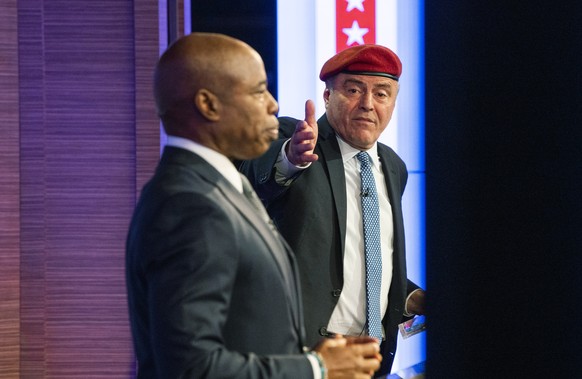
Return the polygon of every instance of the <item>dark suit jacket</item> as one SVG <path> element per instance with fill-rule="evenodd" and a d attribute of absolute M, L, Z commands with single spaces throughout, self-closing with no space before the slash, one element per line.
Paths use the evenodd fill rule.
<path fill-rule="evenodd" d="M 166 147 L 154 177 L 144 188 L 132 220 L 127 240 L 126 275 L 131 326 L 138 363 L 138 378 L 312 378 L 312 369 L 308 360 L 302 353 L 304 331 L 299 290 L 294 258 L 280 237 L 273 233 L 248 202 L 223 176 L 196 154 L 179 148 Z M 285 264 L 293 276 L 293 289 L 285 284 L 282 274 Z"/>
<path fill-rule="evenodd" d="M 313 344 L 327 333 L 326 327 L 343 288 L 343 257 L 346 229 L 346 199 L 345 178 L 342 158 L 335 134 L 325 115 L 318 120 L 319 134 L 315 150 L 320 158 L 308 168 L 300 172 L 292 184 L 286 187 L 275 183 L 274 166 L 283 143 L 293 133 L 297 120 L 290 118 L 280 118 L 280 139 L 272 144 L 268 152 L 256 160 L 244 162 L 239 167 L 249 178 L 279 229 L 296 254 L 299 266 L 304 304 L 307 342 Z M 383 360 L 381 372 L 385 372 L 391 367 L 396 346 L 397 325 L 402 321 L 406 296 L 418 287 L 407 280 L 405 257 L 404 227 L 402 215 L 401 201 L 408 175 L 404 162 L 388 146 L 378 143 L 378 148 L 392 209 L 394 230 L 393 276 L 389 294 L 389 307 L 383 320 L 387 340 L 382 344 Z"/>

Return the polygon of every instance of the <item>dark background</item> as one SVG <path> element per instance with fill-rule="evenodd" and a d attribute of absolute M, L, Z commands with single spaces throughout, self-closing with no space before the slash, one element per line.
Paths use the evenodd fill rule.
<path fill-rule="evenodd" d="M 426 137 L 427 287 L 429 295 L 427 347 L 427 377 L 435 378 L 573 378 L 582 376 L 582 361 L 578 354 L 582 331 L 580 318 L 582 290 L 582 51 L 581 2 L 528 1 L 519 3 L 503 1 L 465 2 L 441 0 L 425 2 Z M 272 92 L 276 96 L 276 1 L 251 1 L 239 2 L 207 0 L 192 2 L 192 30 L 221 32 L 240 38 L 256 48 L 264 58 Z"/>
<path fill-rule="evenodd" d="M 267 75 L 269 90 L 277 100 L 277 17 L 275 0 L 247 0 L 243 1 L 221 0 L 192 0 L 191 4 L 192 26 L 192 32 L 214 32 L 226 34 L 239 39 L 251 45 L 263 58 Z"/>
<path fill-rule="evenodd" d="M 429 330 L 427 336 L 427 373 L 430 378 L 574 378 L 582 376 L 582 360 L 578 355 L 582 331 L 580 320 L 582 293 L 582 83 L 582 28 L 579 21 L 582 14 L 582 3 L 574 1 L 555 3 L 547 1 L 510 2 L 504 1 L 466 2 L 446 1 L 425 1 L 426 53 L 427 281 L 429 295 Z"/>

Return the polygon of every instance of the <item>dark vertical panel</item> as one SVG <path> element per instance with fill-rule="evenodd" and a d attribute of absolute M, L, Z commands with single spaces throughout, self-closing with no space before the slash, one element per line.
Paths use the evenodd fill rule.
<path fill-rule="evenodd" d="M 167 16 L 168 44 L 170 44 L 179 38 L 184 35 L 184 0 L 167 0 Z"/>
<path fill-rule="evenodd" d="M 20 137 L 20 169 L 21 173 L 20 190 L 21 225 L 21 282 L 20 286 L 21 296 L 21 378 L 43 378 L 45 370 L 45 259 L 45 181 L 44 124 L 45 95 L 44 90 L 44 75 L 43 0 L 31 0 L 18 2 L 18 33 L 19 55 Z"/>
<path fill-rule="evenodd" d="M 135 187 L 136 199 L 144 184 L 151 176 L 157 164 L 160 154 L 160 124 L 155 109 L 155 104 L 153 96 L 153 70 L 159 55 L 159 39 L 160 33 L 158 29 L 159 22 L 158 15 L 158 0 L 134 1 L 135 20 L 134 24 L 135 34 L 135 171 Z"/>
<path fill-rule="evenodd" d="M 237 2 L 226 0 L 197 0 L 191 2 L 192 26 L 192 32 L 213 32 L 226 34 L 246 42 L 259 52 L 264 61 L 269 83 L 269 90 L 276 98 L 277 94 L 277 36 L 276 21 L 277 17 L 276 6 L 276 0 L 252 0 Z"/>
<path fill-rule="evenodd" d="M 430 295 L 427 376 L 454 378 L 479 377 L 577 377 L 582 369 L 576 340 L 582 333 L 580 323 L 574 321 L 582 299 L 581 267 L 582 251 L 582 203 L 579 198 L 582 188 L 582 143 L 580 127 L 582 123 L 582 53 L 582 30 L 578 24 L 582 4 L 573 0 L 558 4 L 537 0 L 524 4 L 501 2 L 425 2 L 426 18 L 427 280 Z"/>
<path fill-rule="evenodd" d="M 20 299 L 19 284 L 20 260 L 19 256 L 20 244 L 20 231 L 19 224 L 20 212 L 18 204 L 20 176 L 19 172 L 18 87 L 18 53 L 16 21 L 17 17 L 17 10 L 16 1 L 1 0 L 0 5 L 0 122 L 2 133 L 0 140 L 0 316 L 0 378 L 18 378 L 20 361 L 20 324 L 19 320 L 20 314 L 19 307 Z"/>

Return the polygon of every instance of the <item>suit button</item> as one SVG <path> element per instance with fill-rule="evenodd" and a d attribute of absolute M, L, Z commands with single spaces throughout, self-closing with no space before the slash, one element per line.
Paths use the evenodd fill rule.
<path fill-rule="evenodd" d="M 319 334 L 322 336 L 327 336 L 327 328 L 325 327 L 321 327 L 319 330 Z"/>
<path fill-rule="evenodd" d="M 341 294 L 341 289 L 336 289 L 332 291 L 332 296 L 335 297 L 339 297 Z"/>

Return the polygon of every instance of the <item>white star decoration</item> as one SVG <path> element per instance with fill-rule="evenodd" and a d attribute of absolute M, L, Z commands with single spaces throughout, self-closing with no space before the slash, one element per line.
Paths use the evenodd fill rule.
<path fill-rule="evenodd" d="M 360 28 L 358 22 L 355 20 L 352 24 L 351 28 L 342 28 L 343 33 L 348 36 L 347 46 L 349 46 L 353 43 L 356 42 L 361 45 L 365 43 L 363 37 L 369 30 L 368 28 Z"/>
<path fill-rule="evenodd" d="M 354 9 L 358 9 L 359 11 L 364 12 L 364 8 L 363 3 L 365 0 L 346 0 L 348 3 L 347 7 L 346 12 L 349 12 Z"/>

